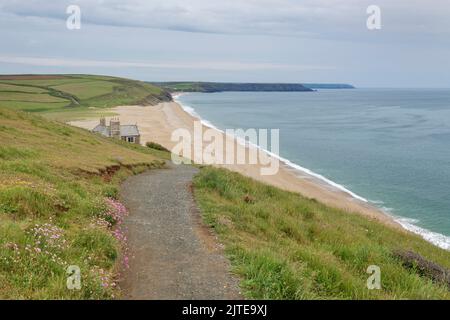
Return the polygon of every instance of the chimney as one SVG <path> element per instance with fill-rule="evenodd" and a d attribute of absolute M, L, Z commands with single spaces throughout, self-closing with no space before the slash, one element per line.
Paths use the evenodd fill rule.
<path fill-rule="evenodd" d="M 106 119 L 103 117 L 101 117 L 100 120 L 100 125 L 104 127 L 106 127 Z"/>
<path fill-rule="evenodd" d="M 119 138 L 120 140 L 120 122 L 118 118 L 114 118 L 110 120 L 110 136 L 114 138 Z"/>

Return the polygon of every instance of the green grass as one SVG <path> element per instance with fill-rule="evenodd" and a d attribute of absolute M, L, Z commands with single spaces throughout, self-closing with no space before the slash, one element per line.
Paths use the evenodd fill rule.
<path fill-rule="evenodd" d="M 120 86 L 116 83 L 107 81 L 87 81 L 89 82 L 74 83 L 64 84 L 62 85 L 52 86 L 52 88 L 61 91 L 69 93 L 76 96 L 81 100 L 85 100 L 96 97 L 113 93 L 115 87 Z"/>
<path fill-rule="evenodd" d="M 200 83 L 192 82 L 181 82 L 177 83 L 162 83 L 165 89 L 169 90 L 172 92 L 203 92 L 204 90 L 201 84 Z"/>
<path fill-rule="evenodd" d="M 265 299 L 450 299 L 449 289 L 444 285 L 435 283 L 412 270 L 406 269 L 393 253 L 395 249 L 411 250 L 445 267 L 450 269 L 450 252 L 437 248 L 417 236 L 391 228 L 357 214 L 346 212 L 328 207 L 316 201 L 266 185 L 226 170 L 204 167 L 194 180 L 195 195 L 205 221 L 216 231 L 232 262 L 233 269 L 242 279 L 241 284 L 248 298 Z M 365 284 L 369 275 L 365 272 L 370 264 L 381 267 L 381 290 L 369 290 Z"/>
<path fill-rule="evenodd" d="M 54 76 L 54 79 L 40 79 L 38 75 L 34 76 L 30 76 L 25 79 L 20 78 L 12 80 L 9 79 L 5 80 L 2 79 L 2 76 L 0 76 L 0 82 L 13 85 L 19 85 L 32 87 L 36 86 L 43 87 L 47 87 L 60 85 L 67 84 L 79 83 L 88 81 L 93 81 L 96 79 L 91 79 L 90 76 L 81 76 L 61 75 Z"/>
<path fill-rule="evenodd" d="M 12 101 L 35 102 L 51 102 L 49 103 L 56 102 L 65 102 L 64 99 L 63 99 L 49 95 L 45 93 L 32 93 L 12 92 L 2 92 L 0 95 L 0 101 L 4 102 L 7 101 Z"/>
<path fill-rule="evenodd" d="M 162 166 L 162 158 L 168 158 L 167 153 L 101 137 L 82 130 L 45 119 L 39 116 L 0 108 L 0 208 L 0 299 L 108 299 L 116 297 L 121 293 L 116 289 L 102 286 L 101 271 L 111 281 L 116 278 L 123 247 L 107 228 L 95 224 L 96 219 L 106 211 L 105 197 L 117 197 L 119 183 L 128 176 L 150 168 Z M 66 286 L 67 276 L 66 271 L 67 265 L 77 265 L 81 268 L 82 290 L 68 290 Z M 61 235 L 56 243 L 35 232 L 36 225 Z"/>
<path fill-rule="evenodd" d="M 29 93 L 46 93 L 46 90 L 44 89 L 33 87 L 22 86 L 18 86 L 13 84 L 8 84 L 0 83 L 0 92 L 10 92 Z"/>
<path fill-rule="evenodd" d="M 46 115 L 52 112 L 58 112 L 61 110 L 65 109 L 67 105 L 67 101 L 63 102 L 55 103 L 41 102 L 31 101 L 33 102 L 25 101 L 0 101 L 0 108 L 7 108 L 13 110 L 20 110 L 28 112 L 42 113 Z M 70 111 L 72 110 L 68 110 L 68 112 Z"/>
<path fill-rule="evenodd" d="M 57 75 L 53 76 L 25 75 L 23 76 L 0 76 L 0 107 L 40 113 L 51 119 L 63 121 L 75 120 L 81 115 L 85 116 L 94 114 L 99 110 L 120 105 L 149 104 L 151 105 L 170 100 L 170 95 L 162 89 L 153 85 L 144 82 L 114 77 L 85 75 Z"/>

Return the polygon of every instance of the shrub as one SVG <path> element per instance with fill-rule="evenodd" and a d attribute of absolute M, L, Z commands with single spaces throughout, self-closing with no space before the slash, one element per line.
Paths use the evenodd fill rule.
<path fill-rule="evenodd" d="M 153 142 L 148 142 L 147 141 L 146 146 L 149 148 L 161 151 L 171 152 L 168 149 L 161 145 L 157 143 Z"/>

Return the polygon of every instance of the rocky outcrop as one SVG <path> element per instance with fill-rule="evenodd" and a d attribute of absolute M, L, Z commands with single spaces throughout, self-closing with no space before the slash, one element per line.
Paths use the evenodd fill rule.
<path fill-rule="evenodd" d="M 431 279 L 436 282 L 446 284 L 450 290 L 450 270 L 443 267 L 433 262 L 426 259 L 420 255 L 412 251 L 403 251 L 399 250 L 394 252 L 394 256 L 398 258 L 402 263 L 405 268 L 412 269 L 416 270 L 420 275 L 427 277 Z"/>

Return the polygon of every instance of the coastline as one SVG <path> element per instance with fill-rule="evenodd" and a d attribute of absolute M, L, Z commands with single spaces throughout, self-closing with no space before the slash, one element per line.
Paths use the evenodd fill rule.
<path fill-rule="evenodd" d="M 311 176 L 319 180 L 322 182 L 348 194 L 352 197 L 356 199 L 365 203 L 369 203 L 370 201 L 354 193 L 350 190 L 346 189 L 345 187 L 334 182 L 321 175 L 316 173 L 311 170 L 294 163 L 289 160 L 260 147 L 257 145 L 249 143 L 251 146 L 263 151 L 270 156 L 276 158 L 283 164 L 291 168 Z M 203 125 L 212 129 L 219 131 L 224 134 L 226 133 L 215 126 L 207 120 L 203 119 L 195 112 L 194 108 L 184 105 L 180 101 L 175 98 L 182 95 L 185 93 L 179 93 L 174 96 L 174 101 L 180 105 L 184 111 L 188 113 L 195 118 L 201 121 Z M 238 142 L 245 146 L 245 142 L 242 142 L 239 137 L 234 137 Z"/>
<path fill-rule="evenodd" d="M 334 192 L 340 193 L 343 197 L 342 201 L 357 202 L 357 212 L 391 226 L 420 236 L 427 241 L 438 247 L 450 251 L 450 237 L 421 227 L 417 225 L 418 220 L 392 214 L 390 209 L 377 205 L 377 203 L 367 199 L 355 193 L 341 185 L 327 178 L 278 155 L 273 154 L 267 150 L 260 148 L 259 146 L 253 145 L 262 150 L 266 153 L 279 159 L 282 166 L 280 170 L 284 167 L 284 170 L 293 170 L 294 174 L 300 179 L 308 179 L 308 177 L 315 183 Z M 181 92 L 172 94 L 174 100 L 183 110 L 194 118 L 201 121 L 204 126 L 217 130 L 224 134 L 226 134 L 209 121 L 204 119 L 197 113 L 193 107 L 184 105 L 177 98 L 188 93 Z M 328 205 L 349 211 L 354 211 L 354 206 L 349 207 L 341 204 L 340 201 L 333 201 L 329 202 L 328 199 L 324 199 L 319 196 L 316 199 Z M 304 191 L 296 188 L 292 189 L 288 189 L 270 180 L 262 180 L 256 179 L 289 191 L 297 192 L 305 196 Z M 236 138 L 238 143 L 240 138 Z"/>
<path fill-rule="evenodd" d="M 200 121 L 203 130 L 212 129 L 223 135 L 225 141 L 234 145 L 236 149 L 243 148 L 246 155 L 250 147 L 260 149 L 269 157 L 276 157 L 280 163 L 278 174 L 265 176 L 260 175 L 261 164 L 250 164 L 216 165 L 236 172 L 264 183 L 314 199 L 329 206 L 341 209 L 347 212 L 359 214 L 399 230 L 416 234 L 433 244 L 446 250 L 450 250 L 450 237 L 419 227 L 411 219 L 394 216 L 382 208 L 336 183 L 310 170 L 254 145 L 249 145 L 242 142 L 238 138 L 229 136 L 208 121 L 200 117 L 192 107 L 185 106 L 177 100 L 178 95 L 173 93 L 174 101 L 162 103 L 154 106 L 120 106 L 105 110 L 105 113 L 112 113 L 117 115 L 123 123 L 138 125 L 141 135 L 141 143 L 152 142 L 159 143 L 170 150 L 178 143 L 171 141 L 172 132 L 177 129 L 187 129 L 192 135 L 195 121 Z M 90 130 L 98 124 L 98 118 L 68 122 L 72 125 Z M 194 151 L 189 158 L 196 159 Z"/>
<path fill-rule="evenodd" d="M 280 158 L 280 167 L 278 173 L 266 176 L 260 175 L 261 164 L 234 164 L 216 165 L 239 173 L 264 183 L 314 199 L 329 206 L 341 209 L 350 213 L 360 214 L 394 228 L 407 232 L 395 219 L 369 203 L 354 197 L 349 193 L 340 189 L 312 174 L 308 173 L 308 169 L 300 170 L 291 166 Z M 106 110 L 116 114 L 124 124 L 138 124 L 141 135 L 141 143 L 152 142 L 158 143 L 171 150 L 177 143 L 171 140 L 171 135 L 174 130 L 182 128 L 193 132 L 194 121 L 201 121 L 204 129 L 214 129 L 237 148 L 243 148 L 248 152 L 248 146 L 242 144 L 235 138 L 226 135 L 215 127 L 185 110 L 182 105 L 176 102 L 166 102 L 153 106 L 119 106 Z M 98 124 L 98 118 L 68 122 L 72 125 L 90 130 Z M 192 154 L 191 159 L 195 159 L 195 154 Z M 267 151 L 267 157 L 271 157 Z"/>

